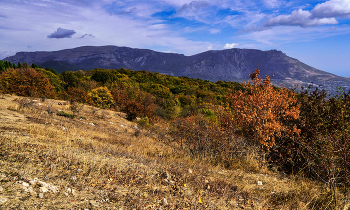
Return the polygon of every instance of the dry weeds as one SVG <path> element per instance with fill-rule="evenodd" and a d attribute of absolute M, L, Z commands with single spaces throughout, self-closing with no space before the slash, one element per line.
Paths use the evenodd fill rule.
<path fill-rule="evenodd" d="M 236 170 L 226 170 L 219 166 L 214 167 L 204 161 L 191 159 L 185 152 L 176 151 L 153 138 L 147 131 L 141 130 L 141 134 L 135 135 L 137 131 L 135 124 L 124 119 L 120 113 L 84 106 L 79 113 L 83 118 L 71 119 L 49 113 L 48 108 L 55 114 L 59 109 L 69 113 L 69 104 L 62 101 L 47 100 L 43 103 L 38 99 L 28 106 L 21 106 L 23 98 L 15 96 L 5 95 L 0 100 L 0 209 L 7 209 L 197 209 L 318 209 L 319 205 L 327 202 L 327 191 L 321 186 L 309 180 L 285 176 L 282 174 L 274 173 L 264 168 L 257 172 L 253 172 L 243 165 L 237 164 Z M 257 165 L 254 158 L 247 158 L 248 165 Z"/>

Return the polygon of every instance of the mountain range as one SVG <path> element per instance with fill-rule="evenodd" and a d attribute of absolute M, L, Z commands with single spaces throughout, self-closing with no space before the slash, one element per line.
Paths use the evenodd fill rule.
<path fill-rule="evenodd" d="M 44 51 L 32 52 L 19 52 L 12 56 L 2 59 L 15 63 L 19 62 L 39 65 L 56 69 L 59 72 L 79 70 L 90 70 L 96 68 L 114 69 L 119 68 L 125 68 L 135 70 L 142 70 L 177 76 L 184 76 L 213 81 L 223 80 L 224 81 L 236 81 L 240 82 L 247 81 L 249 73 L 253 72 L 255 68 L 261 69 L 261 76 L 273 76 L 272 83 L 278 86 L 282 85 L 291 88 L 295 85 L 304 86 L 312 85 L 319 86 L 333 94 L 335 93 L 337 87 L 341 86 L 348 89 L 350 85 L 350 78 L 342 77 L 314 68 L 303 63 L 296 59 L 290 57 L 281 51 L 273 50 L 264 51 L 252 49 L 242 49 L 212 50 L 190 56 L 186 56 L 182 54 L 158 52 L 152 50 L 113 46 L 85 46 L 76 48 L 49 52 Z"/>

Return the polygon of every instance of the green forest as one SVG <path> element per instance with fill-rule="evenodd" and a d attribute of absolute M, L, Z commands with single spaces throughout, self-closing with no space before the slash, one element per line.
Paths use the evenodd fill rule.
<path fill-rule="evenodd" d="M 252 69 L 250 80 L 244 83 L 218 81 L 213 82 L 185 77 L 175 77 L 157 73 L 124 69 L 95 69 L 87 71 L 69 71 L 58 74 L 54 69 L 44 69 L 34 64 L 13 64 L 7 61 L 0 61 L 0 94 L 15 94 L 21 96 L 48 99 L 61 99 L 69 102 L 72 108 L 69 117 L 81 117 L 73 104 L 84 104 L 125 113 L 128 120 L 137 122 L 141 127 L 155 133 L 158 139 L 176 149 L 187 151 L 191 157 L 204 159 L 213 164 L 233 168 L 238 157 L 246 147 L 256 148 L 259 153 L 261 162 L 288 174 L 299 174 L 327 184 L 330 189 L 340 188 L 346 190 L 350 183 L 349 177 L 350 169 L 350 95 L 339 86 L 338 95 L 331 97 L 323 90 L 304 87 L 299 92 L 281 87 L 274 87 L 269 76 L 261 78 L 259 69 Z M 244 138 L 246 143 L 242 145 L 237 139 Z"/>

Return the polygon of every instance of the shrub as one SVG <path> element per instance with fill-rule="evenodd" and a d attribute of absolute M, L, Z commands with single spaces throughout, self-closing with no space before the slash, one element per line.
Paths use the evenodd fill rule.
<path fill-rule="evenodd" d="M 55 73 L 53 73 L 53 71 L 48 70 L 40 68 L 38 68 L 34 69 L 38 72 L 40 72 L 44 74 L 49 80 L 50 84 L 54 86 L 55 87 L 55 91 L 56 93 L 60 93 L 63 89 L 62 85 L 62 81 L 61 80 L 57 74 L 57 72 Z"/>
<path fill-rule="evenodd" d="M 174 120 L 171 124 L 173 127 L 171 133 L 170 131 L 171 135 L 180 146 L 189 149 L 192 156 L 204 156 L 208 155 L 217 156 L 227 148 L 228 144 L 228 136 L 221 127 L 217 124 L 210 121 L 202 115 L 198 115 L 196 116 L 190 116 L 185 118 L 181 118 Z"/>
<path fill-rule="evenodd" d="M 327 99 L 326 91 L 317 89 L 309 93 L 308 89 L 304 90 L 299 94 L 298 99 L 301 103 L 300 111 L 301 110 L 299 122 L 302 128 L 301 129 L 300 137 L 297 142 L 299 146 L 299 158 L 303 160 L 305 164 L 296 167 L 300 169 L 305 166 L 308 170 L 307 173 L 319 180 L 326 183 L 332 190 L 338 182 L 347 187 L 350 183 L 348 178 L 350 173 L 350 93 L 345 93 L 340 87 L 338 96 Z"/>
<path fill-rule="evenodd" d="M 0 83 L 4 93 L 13 93 L 17 95 L 28 97 L 42 97 L 53 98 L 55 95 L 54 91 L 54 87 L 50 84 L 49 80 L 43 73 L 37 72 L 31 68 L 27 65 L 23 65 L 22 68 L 14 69 L 10 69 L 0 74 Z"/>
<path fill-rule="evenodd" d="M 68 118 L 72 118 L 73 120 L 74 116 L 73 114 L 62 111 L 58 111 L 56 114 L 56 115 L 61 116 L 67 117 Z"/>
<path fill-rule="evenodd" d="M 250 76 L 253 84 L 247 83 L 243 84 L 244 91 L 240 90 L 236 92 L 231 91 L 228 97 L 228 100 L 234 113 L 233 123 L 240 127 L 243 135 L 254 140 L 264 146 L 265 149 L 271 149 L 275 144 L 275 139 L 284 136 L 289 137 L 299 133 L 299 131 L 293 121 L 299 117 L 299 107 L 292 91 L 282 88 L 278 89 L 274 89 L 268 76 L 264 79 L 259 78 L 260 69 L 256 69 Z"/>
<path fill-rule="evenodd" d="M 135 117 L 146 117 L 146 116 L 151 120 L 152 120 L 154 112 L 155 100 L 155 98 L 150 94 L 143 91 L 138 88 L 126 88 L 126 87 L 122 85 L 118 85 L 112 88 L 112 94 L 115 100 L 115 104 L 120 110 L 121 111 L 126 113 L 127 115 L 127 119 L 131 121 L 135 119 L 137 118 Z"/>
<path fill-rule="evenodd" d="M 68 88 L 67 92 L 61 91 L 64 92 L 60 95 L 62 96 L 64 100 L 72 100 L 72 98 L 75 102 L 82 103 L 86 103 L 93 106 L 94 102 L 91 97 L 86 91 L 76 88 L 72 87 L 68 87 Z"/>
<path fill-rule="evenodd" d="M 88 94 L 94 102 L 95 106 L 103 108 L 110 108 L 114 101 L 113 97 L 111 93 L 108 89 L 107 87 L 101 87 L 94 89 Z"/>

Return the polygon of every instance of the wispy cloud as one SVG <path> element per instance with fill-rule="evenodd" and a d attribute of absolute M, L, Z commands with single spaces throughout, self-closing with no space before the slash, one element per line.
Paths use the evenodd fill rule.
<path fill-rule="evenodd" d="M 192 1 L 192 2 L 184 4 L 177 12 L 178 13 L 188 13 L 186 12 L 194 13 L 198 12 L 201 8 L 204 8 L 209 6 L 209 3 L 206 1 Z"/>
<path fill-rule="evenodd" d="M 279 8 L 281 6 L 282 2 L 283 1 L 277 0 L 265 0 L 263 1 L 265 5 L 269 8 Z"/>
<path fill-rule="evenodd" d="M 210 29 L 210 33 L 213 34 L 217 34 L 221 32 L 221 30 L 217 29 Z"/>
<path fill-rule="evenodd" d="M 93 38 L 96 37 L 91 34 L 84 34 L 83 36 L 79 37 L 79 39 L 88 38 L 89 37 Z"/>

